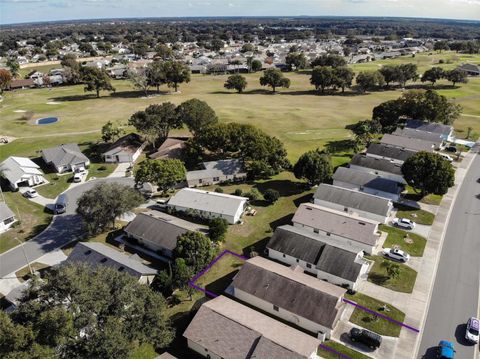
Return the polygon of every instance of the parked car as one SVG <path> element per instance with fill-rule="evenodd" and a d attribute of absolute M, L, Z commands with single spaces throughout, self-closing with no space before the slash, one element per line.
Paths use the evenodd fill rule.
<path fill-rule="evenodd" d="M 55 214 L 61 214 L 65 212 L 66 212 L 67 207 L 68 203 L 68 198 L 66 194 L 64 193 L 59 195 L 55 204 L 54 209 Z"/>
<path fill-rule="evenodd" d="M 374 350 L 381 346 L 382 339 L 383 338 L 379 335 L 366 329 L 352 328 L 349 335 L 352 342 L 359 342 L 365 345 Z"/>
<path fill-rule="evenodd" d="M 440 341 L 438 346 L 437 349 L 437 358 L 440 359 L 454 359 L 454 352 L 455 354 L 454 346 L 452 342 L 445 340 L 441 340 L 443 341 Z"/>
<path fill-rule="evenodd" d="M 81 182 L 84 177 L 86 174 L 85 170 L 84 172 L 79 172 L 74 174 L 73 178 L 73 182 L 76 183 L 77 183 Z"/>
<path fill-rule="evenodd" d="M 439 154 L 441 157 L 449 162 L 453 162 L 453 158 L 448 155 L 440 153 Z"/>
<path fill-rule="evenodd" d="M 394 218 L 392 222 L 394 226 L 401 227 L 407 229 L 414 229 L 416 225 L 416 223 L 409 219 L 405 218 Z"/>
<path fill-rule="evenodd" d="M 27 189 L 29 190 L 25 191 L 23 195 L 28 198 L 33 198 L 38 197 L 38 192 L 34 189 Z"/>
<path fill-rule="evenodd" d="M 384 256 L 388 257 L 389 258 L 403 262 L 407 262 L 410 258 L 410 255 L 404 251 L 399 249 L 393 248 L 385 248 L 383 252 Z"/>
<path fill-rule="evenodd" d="M 465 338 L 469 341 L 473 343 L 479 343 L 479 335 L 480 321 L 478 318 L 472 317 L 470 318 L 469 318 L 467 322 Z"/>
<path fill-rule="evenodd" d="M 448 152 L 456 153 L 457 152 L 457 148 L 454 146 L 448 146 L 444 149 Z"/>

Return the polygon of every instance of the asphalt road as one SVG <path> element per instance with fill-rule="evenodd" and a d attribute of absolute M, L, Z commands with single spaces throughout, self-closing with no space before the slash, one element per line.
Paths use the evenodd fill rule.
<path fill-rule="evenodd" d="M 420 346 L 419 357 L 424 358 L 435 358 L 435 347 L 441 339 L 453 341 L 456 351 L 455 358 L 464 359 L 473 359 L 478 348 L 464 340 L 466 322 L 469 317 L 478 315 L 480 275 L 480 154 L 477 154 L 466 176 L 456 199 L 447 228 L 430 304 Z"/>
<path fill-rule="evenodd" d="M 81 218 L 76 214 L 76 204 L 79 197 L 86 191 L 90 189 L 95 185 L 103 182 L 116 183 L 133 186 L 133 179 L 127 178 L 110 178 L 90 181 L 75 187 L 67 191 L 68 202 L 66 214 L 56 215 L 48 228 L 34 238 L 23 244 L 23 250 L 22 246 L 18 246 L 0 256 L 0 278 L 4 277 L 26 266 L 28 260 L 31 264 L 47 253 L 60 248 L 71 241 L 83 235 Z"/>

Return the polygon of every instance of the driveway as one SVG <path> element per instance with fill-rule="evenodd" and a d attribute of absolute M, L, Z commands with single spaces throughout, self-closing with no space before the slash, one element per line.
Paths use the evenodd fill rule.
<path fill-rule="evenodd" d="M 100 182 L 117 183 L 134 187 L 134 180 L 130 178 L 108 178 L 104 179 L 93 180 L 76 186 L 65 192 L 68 198 L 67 210 L 64 214 L 55 216 L 48 228 L 34 238 L 24 243 L 23 246 L 18 246 L 0 255 L 0 279 L 28 265 L 27 260 L 32 263 L 47 253 L 60 248 L 72 241 L 82 237 L 83 233 L 82 223 L 80 218 L 76 213 L 77 201 L 84 192 L 90 189 Z"/>

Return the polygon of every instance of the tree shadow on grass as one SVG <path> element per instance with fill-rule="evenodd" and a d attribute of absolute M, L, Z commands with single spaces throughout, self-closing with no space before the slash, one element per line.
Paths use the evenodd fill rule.
<path fill-rule="evenodd" d="M 370 273 L 369 276 L 369 280 L 375 284 L 381 286 L 382 286 L 388 281 L 389 277 L 381 274 L 375 273 Z"/>
<path fill-rule="evenodd" d="M 298 207 L 303 203 L 310 203 L 312 202 L 313 194 L 311 193 L 309 193 L 305 195 L 296 199 L 293 201 L 296 207 Z"/>
<path fill-rule="evenodd" d="M 271 229 L 274 230 L 279 226 L 291 224 L 292 219 L 294 214 L 292 213 L 287 215 L 286 215 L 276 220 L 269 223 Z"/>
<path fill-rule="evenodd" d="M 266 247 L 271 237 L 267 236 L 262 239 L 244 248 L 243 247 L 242 253 L 245 257 L 250 258 L 251 254 L 251 253 L 255 252 L 259 254 L 260 255 L 264 254 L 265 252 Z"/>
<path fill-rule="evenodd" d="M 231 284 L 234 277 L 238 272 L 242 264 L 239 264 L 236 269 L 220 278 L 206 285 L 205 288 L 206 290 L 216 294 L 218 295 L 222 295 L 230 284 Z"/>
<path fill-rule="evenodd" d="M 274 94 L 271 90 L 265 89 L 256 89 L 254 90 L 250 90 L 244 91 L 240 94 L 245 95 L 257 95 L 261 94 L 263 95 Z M 218 95 L 237 95 L 239 94 L 235 91 L 236 92 L 226 91 L 213 91 L 209 93 L 211 94 Z"/>
<path fill-rule="evenodd" d="M 256 183 L 255 187 L 263 194 L 267 189 L 271 189 L 275 190 L 279 192 L 280 196 L 285 197 L 299 194 L 304 192 L 306 189 L 303 183 L 296 182 L 288 180 L 269 180 L 264 182 Z"/>
<path fill-rule="evenodd" d="M 325 144 L 325 148 L 329 153 L 333 153 L 346 152 L 353 151 L 355 148 L 355 141 L 351 139 L 346 139 L 344 140 L 330 141 Z"/>

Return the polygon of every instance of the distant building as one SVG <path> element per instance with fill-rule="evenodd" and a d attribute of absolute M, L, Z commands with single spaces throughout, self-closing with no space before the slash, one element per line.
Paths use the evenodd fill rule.
<path fill-rule="evenodd" d="M 321 342 L 313 337 L 259 312 L 224 296 L 220 296 L 202 304 L 202 305 L 182 336 L 187 339 L 188 347 L 192 350 L 204 357 L 214 359 L 228 358 L 289 359 L 321 359 L 316 353 Z"/>
<path fill-rule="evenodd" d="M 331 336 L 331 332 L 336 326 L 345 308 L 345 304 L 342 300 L 346 290 L 338 286 L 320 280 L 304 273 L 301 267 L 290 268 L 270 260 L 258 256 L 247 260 L 232 281 L 233 294 L 236 298 L 274 316 L 291 323 L 316 335 L 322 341 Z"/>
<path fill-rule="evenodd" d="M 93 267 L 102 266 L 112 268 L 121 272 L 127 273 L 137 278 L 140 283 L 145 284 L 151 284 L 158 271 L 142 263 L 140 258 L 136 255 L 128 255 L 105 244 L 93 242 L 80 242 L 75 245 L 73 250 L 64 263 L 66 264 L 73 263 L 85 263 Z"/>
<path fill-rule="evenodd" d="M 23 89 L 32 88 L 36 86 L 34 79 L 13 79 L 8 86 L 8 89 L 11 90 Z"/>
<path fill-rule="evenodd" d="M 168 207 L 177 211 L 185 212 L 194 215 L 209 219 L 216 218 L 222 218 L 226 219 L 228 223 L 233 224 L 237 223 L 243 214 L 249 198 L 237 196 L 188 188 L 184 188 L 175 194 L 168 202 Z"/>
<path fill-rule="evenodd" d="M 0 233 L 7 231 L 16 221 L 15 215 L 13 211 L 8 207 L 6 203 L 0 203 Z"/>
<path fill-rule="evenodd" d="M 230 159 L 226 160 L 223 160 L 207 162 L 203 162 L 204 169 L 200 170 L 190 171 L 187 172 L 186 177 L 188 187 L 206 186 L 229 181 L 241 181 L 247 179 L 247 173 L 244 167 L 243 162 L 239 159 Z"/>
<path fill-rule="evenodd" d="M 146 146 L 146 142 L 142 142 L 140 136 L 134 133 L 131 133 L 120 138 L 111 145 L 107 151 L 102 154 L 103 159 L 107 163 L 131 163 L 135 162 L 142 152 L 145 146 Z"/>
<path fill-rule="evenodd" d="M 2 177 L 8 181 L 11 190 L 16 191 L 21 186 L 34 186 L 45 182 L 42 170 L 41 172 L 40 167 L 28 158 L 11 156 L 0 164 L 0 173 Z"/>
<path fill-rule="evenodd" d="M 480 66 L 476 64 L 466 63 L 461 65 L 457 68 L 459 69 L 466 72 L 468 76 L 479 76 L 480 74 Z"/>
<path fill-rule="evenodd" d="M 68 144 L 64 144 L 54 147 L 42 150 L 42 157 L 47 165 L 49 165 L 53 167 L 57 173 L 63 173 L 69 171 L 73 171 L 77 168 L 87 168 L 90 164 L 89 160 L 81 151 L 78 145 L 73 143 Z"/>

